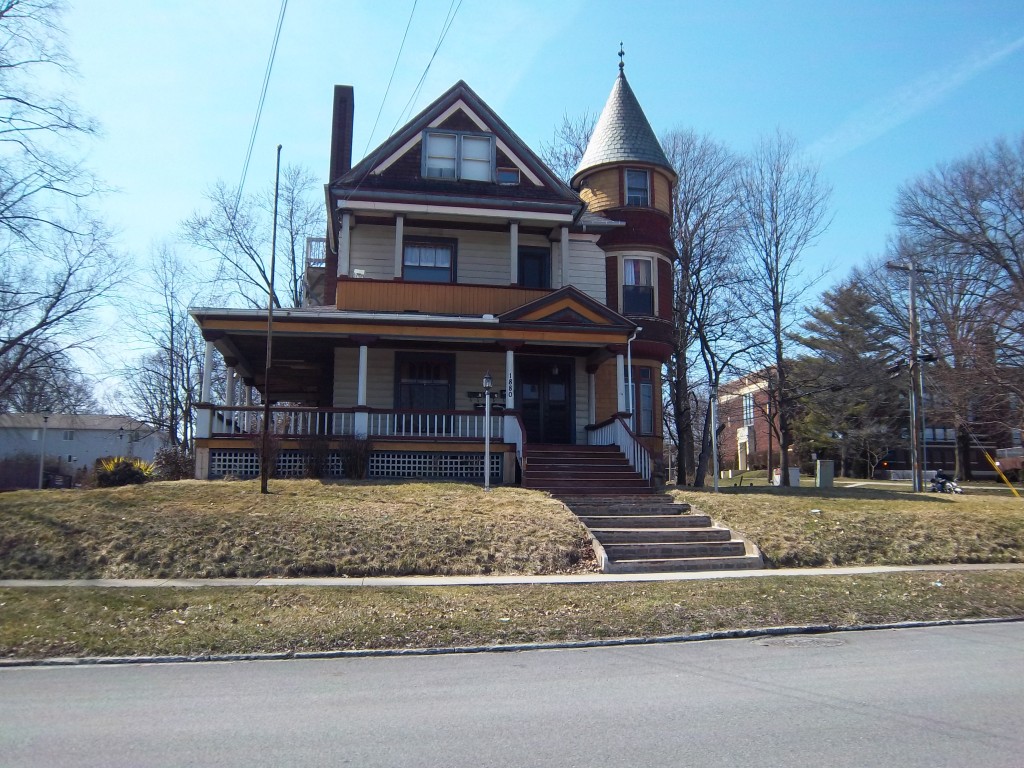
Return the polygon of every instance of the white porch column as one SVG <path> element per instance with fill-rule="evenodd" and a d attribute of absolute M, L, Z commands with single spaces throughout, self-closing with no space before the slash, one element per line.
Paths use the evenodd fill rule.
<path fill-rule="evenodd" d="M 514 369 L 514 351 L 509 348 L 506 352 L 506 358 L 505 369 L 506 375 L 505 398 L 505 404 L 506 410 L 513 410 L 515 407 L 515 392 Z"/>
<path fill-rule="evenodd" d="M 588 370 L 588 424 L 596 424 L 597 420 L 596 403 L 596 373 Z"/>
<path fill-rule="evenodd" d="M 365 439 L 369 432 L 369 414 L 366 408 L 367 403 L 368 355 L 368 345 L 362 343 L 359 348 L 357 383 L 357 406 L 353 418 L 353 430 L 356 438 Z"/>
<path fill-rule="evenodd" d="M 510 284 L 518 284 L 518 257 L 519 221 L 511 220 L 510 225 Z"/>
<path fill-rule="evenodd" d="M 349 276 L 350 270 L 351 232 L 350 233 L 351 221 L 351 212 L 345 211 L 342 215 L 342 222 L 341 226 L 338 259 L 338 276 Z"/>
<path fill-rule="evenodd" d="M 230 365 L 227 369 L 227 373 L 225 385 L 225 404 L 229 409 L 235 405 L 235 367 Z"/>
<path fill-rule="evenodd" d="M 224 414 L 224 429 L 233 433 L 237 431 L 236 418 L 236 413 L 232 410 L 236 403 L 235 366 L 228 366 L 226 376 L 224 398 L 225 409 Z"/>
<path fill-rule="evenodd" d="M 626 411 L 626 394 L 625 371 L 625 364 L 624 357 L 621 353 L 616 355 L 616 370 L 617 392 L 617 412 L 622 413 Z"/>
<path fill-rule="evenodd" d="M 214 346 L 212 341 L 205 341 L 205 354 L 201 393 L 201 402 L 206 403 L 210 403 L 213 361 L 214 357 Z"/>
<path fill-rule="evenodd" d="M 569 230 L 568 226 L 561 226 L 561 247 L 559 287 L 563 287 L 570 282 L 569 238 Z"/>
<path fill-rule="evenodd" d="M 252 406 L 252 387 L 248 386 L 244 386 L 243 389 L 244 395 L 243 404 L 246 406 Z M 253 413 L 247 410 L 244 414 L 243 419 L 243 430 L 247 432 L 250 430 L 250 424 L 253 414 Z"/>
<path fill-rule="evenodd" d="M 364 406 L 367 404 L 367 380 L 368 348 L 367 344 L 359 346 L 358 369 L 357 405 Z"/>
<path fill-rule="evenodd" d="M 404 215 L 396 215 L 395 220 L 395 235 L 394 258 L 394 277 L 401 278 L 403 273 L 404 251 Z"/>

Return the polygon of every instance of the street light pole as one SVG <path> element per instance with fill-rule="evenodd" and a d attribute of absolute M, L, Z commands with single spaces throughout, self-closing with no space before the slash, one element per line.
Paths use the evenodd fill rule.
<path fill-rule="evenodd" d="M 268 483 L 270 471 L 270 421 L 271 417 L 270 398 L 270 379 L 272 371 L 272 342 L 274 299 L 274 279 L 276 267 L 276 246 L 280 165 L 282 145 L 278 144 L 276 150 L 276 161 L 271 252 L 269 280 L 267 328 L 267 342 L 264 378 L 263 419 L 261 439 L 260 486 L 260 494 L 269 494 Z"/>
<path fill-rule="evenodd" d="M 43 423 L 41 435 L 40 448 L 39 473 L 38 488 L 43 489 L 44 475 L 45 443 L 48 418 L 48 415 L 44 414 L 43 417 Z"/>
<path fill-rule="evenodd" d="M 485 451 L 484 454 L 484 487 L 485 491 L 490 491 L 490 465 L 491 411 L 492 379 L 491 374 L 488 370 L 484 375 L 482 383 L 484 391 L 485 404 L 484 413 L 485 417 L 484 430 Z"/>
<path fill-rule="evenodd" d="M 718 410 L 717 406 L 718 396 L 718 390 L 717 385 L 711 387 L 711 437 L 713 460 L 713 488 L 716 493 L 719 491 L 719 479 L 720 471 L 718 455 Z"/>

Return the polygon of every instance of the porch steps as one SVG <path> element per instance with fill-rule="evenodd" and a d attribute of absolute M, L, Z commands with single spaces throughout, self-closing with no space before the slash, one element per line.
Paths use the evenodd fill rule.
<path fill-rule="evenodd" d="M 763 567 L 763 560 L 756 547 L 733 534 L 731 530 L 714 524 L 708 515 L 693 513 L 688 504 L 678 504 L 668 495 L 618 496 L 595 497 L 583 495 L 557 495 L 585 524 L 597 543 L 596 547 L 605 573 L 637 573 L 747 569 Z"/>
<path fill-rule="evenodd" d="M 651 493 L 651 484 L 632 468 L 623 453 L 615 446 L 547 445 L 529 444 L 526 449 L 526 461 L 522 481 L 522 487 L 548 491 L 556 495 L 564 493 L 606 495 Z"/>

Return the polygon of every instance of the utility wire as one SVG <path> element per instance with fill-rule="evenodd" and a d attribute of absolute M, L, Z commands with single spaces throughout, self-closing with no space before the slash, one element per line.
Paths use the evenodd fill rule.
<path fill-rule="evenodd" d="M 439 51 L 461 5 L 463 0 L 457 0 L 459 5 L 455 6 L 456 0 L 451 0 L 448 13 L 445 19 L 440 36 L 429 60 L 410 98 L 391 131 L 392 136 L 403 121 L 405 115 L 421 89 L 434 59 Z M 352 189 L 347 191 L 345 196 L 346 200 L 356 193 L 368 176 L 372 169 L 368 168 Z"/>
<path fill-rule="evenodd" d="M 414 0 L 396 59 L 383 97 L 376 117 L 365 147 L 362 154 L 365 158 L 378 124 L 392 84 L 409 31 L 418 0 Z"/>
<path fill-rule="evenodd" d="M 392 130 L 392 135 L 398 127 L 406 119 L 411 107 L 421 90 L 433 61 L 441 47 L 446 36 L 451 27 L 460 8 L 463 0 L 458 0 L 458 6 L 455 5 L 456 0 L 452 0 L 437 43 L 427 64 L 410 98 L 395 124 Z"/>
<path fill-rule="evenodd" d="M 248 145 L 246 155 L 235 201 L 234 210 L 237 214 L 259 126 L 275 58 L 287 6 L 289 0 L 282 0 L 273 41 L 267 63 L 260 96 Z"/>

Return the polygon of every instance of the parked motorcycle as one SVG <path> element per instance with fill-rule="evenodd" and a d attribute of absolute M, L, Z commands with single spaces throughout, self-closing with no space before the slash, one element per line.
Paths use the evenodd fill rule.
<path fill-rule="evenodd" d="M 930 491 L 937 492 L 955 494 L 963 494 L 963 489 L 956 481 L 950 478 L 936 476 L 931 480 Z"/>

